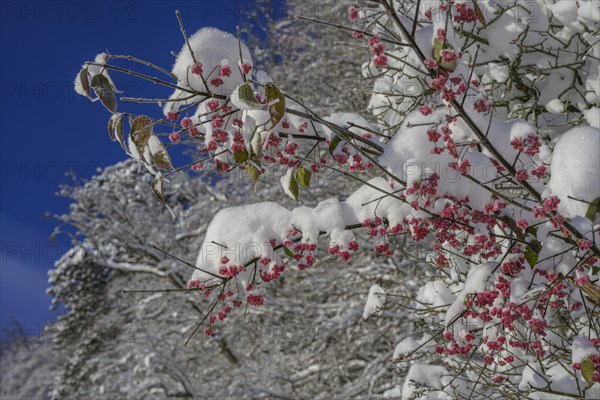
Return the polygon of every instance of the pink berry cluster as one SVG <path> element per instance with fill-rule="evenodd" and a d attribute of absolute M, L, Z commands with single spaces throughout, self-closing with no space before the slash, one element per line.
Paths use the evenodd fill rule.
<path fill-rule="evenodd" d="M 378 68 L 383 68 L 387 67 L 388 62 L 388 58 L 385 54 L 385 45 L 380 38 L 376 37 L 370 37 L 369 42 L 370 50 L 374 57 L 372 61 L 374 66 Z"/>

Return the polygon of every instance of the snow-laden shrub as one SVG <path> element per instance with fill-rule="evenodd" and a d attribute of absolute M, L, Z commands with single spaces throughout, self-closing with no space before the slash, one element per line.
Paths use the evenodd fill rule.
<path fill-rule="evenodd" d="M 394 353 L 400 373 L 407 373 L 403 388 L 388 393 L 408 398 L 426 394 L 431 397 L 597 397 L 600 391 L 598 258 L 599 246 L 600 159 L 598 114 L 600 101 L 599 39 L 600 9 L 595 1 L 380 1 L 349 9 L 348 36 L 370 56 L 363 66 L 363 76 L 376 81 L 366 115 L 340 112 L 321 117 L 299 98 L 283 93 L 264 71 L 255 70 L 247 48 L 232 35 L 205 28 L 186 39 L 170 76 L 176 83 L 139 76 L 174 89 L 158 120 L 144 115 L 130 119 L 130 135 L 126 143 L 123 132 L 124 114 L 118 113 L 114 87 L 107 72 L 124 70 L 109 64 L 111 54 L 103 54 L 84 66 L 76 81 L 78 92 L 91 96 L 90 87 L 113 114 L 109 124 L 110 135 L 155 176 L 151 187 L 162 202 L 165 177 L 177 171 L 158 135 L 164 134 L 172 144 L 192 143 L 199 147 L 201 156 L 188 166 L 195 170 L 212 163 L 220 173 L 241 169 L 258 185 L 268 182 L 268 168 L 277 164 L 288 169 L 278 180 L 286 194 L 301 203 L 306 189 L 326 171 L 336 171 L 363 184 L 358 190 L 320 201 L 314 208 L 301 204 L 292 210 L 270 201 L 220 210 L 209 226 L 188 286 L 212 301 L 209 310 L 197 328 L 212 337 L 239 308 L 263 306 L 265 285 L 282 277 L 293 267 L 303 270 L 316 264 L 319 236 L 329 237 L 327 251 L 345 261 L 361 250 L 352 230 L 365 229 L 372 239 L 372 250 L 384 257 L 402 257 L 399 244 L 404 237 L 432 244 L 426 258 L 433 269 L 429 280 L 411 300 L 411 318 L 425 320 L 429 331 L 402 339 Z M 386 304 L 382 287 L 372 287 L 365 315 L 376 313 Z"/>

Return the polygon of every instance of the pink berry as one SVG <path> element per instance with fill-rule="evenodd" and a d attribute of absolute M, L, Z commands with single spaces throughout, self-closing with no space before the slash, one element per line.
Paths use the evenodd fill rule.
<path fill-rule="evenodd" d="M 226 65 L 222 65 L 220 69 L 220 76 L 223 77 L 229 77 L 231 74 L 231 69 L 229 65 L 225 64 Z"/>
<path fill-rule="evenodd" d="M 241 66 L 243 74 L 246 75 L 252 70 L 252 66 L 248 63 L 243 63 Z"/>
<path fill-rule="evenodd" d="M 199 75 L 203 73 L 203 67 L 201 63 L 197 63 L 193 65 L 191 69 L 191 72 L 196 75 Z"/>
<path fill-rule="evenodd" d="M 431 108 L 427 106 L 424 106 L 420 108 L 419 111 L 422 115 L 427 116 L 431 114 L 433 112 Z"/>
<path fill-rule="evenodd" d="M 191 119 L 186 117 L 181 120 L 181 125 L 184 129 L 187 128 L 191 127 L 193 124 L 192 120 Z"/>
<path fill-rule="evenodd" d="M 373 59 L 373 64 L 378 68 L 383 68 L 387 66 L 387 62 L 388 60 L 386 55 L 382 54 L 377 56 Z"/>
<path fill-rule="evenodd" d="M 517 181 L 525 181 L 529 178 L 528 173 L 526 169 L 522 169 L 518 171 L 517 172 L 515 176 L 515 177 Z"/>

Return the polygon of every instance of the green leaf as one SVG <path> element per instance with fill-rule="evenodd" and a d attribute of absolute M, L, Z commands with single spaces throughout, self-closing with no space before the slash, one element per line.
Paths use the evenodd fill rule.
<path fill-rule="evenodd" d="M 455 51 L 447 42 L 443 42 L 436 38 L 434 40 L 434 58 L 442 68 L 452 71 L 454 71 L 458 65 L 457 61 L 449 63 L 442 61 L 441 51 L 445 49 L 451 51 Z"/>
<path fill-rule="evenodd" d="M 478 19 L 483 26 L 486 27 L 487 25 L 484 15 L 482 11 L 477 2 L 477 0 L 473 0 L 474 11 Z"/>
<path fill-rule="evenodd" d="M 257 182 L 259 178 L 259 174 L 255 166 L 249 163 L 245 166 L 248 175 L 252 182 L 255 183 Z"/>
<path fill-rule="evenodd" d="M 536 227 L 529 227 L 524 231 L 530 235 L 534 236 L 532 237 L 537 237 L 538 228 Z"/>
<path fill-rule="evenodd" d="M 240 151 L 238 152 L 234 152 L 234 159 L 237 164 L 245 162 L 248 158 L 248 154 L 247 151 Z"/>
<path fill-rule="evenodd" d="M 297 171 L 297 180 L 299 185 L 305 188 L 310 188 L 310 182 L 312 174 L 311 171 L 310 171 L 303 167 L 299 167 Z"/>
<path fill-rule="evenodd" d="M 445 49 L 444 48 L 444 42 L 440 41 L 439 39 L 435 38 L 434 41 L 434 48 L 433 57 L 439 64 L 439 62 L 441 59 L 441 50 Z"/>
<path fill-rule="evenodd" d="M 264 106 L 256 100 L 255 94 L 253 89 L 250 83 L 246 82 L 239 86 L 237 90 L 237 95 L 240 101 L 244 103 L 253 108 L 260 108 Z"/>
<path fill-rule="evenodd" d="M 141 157 L 143 157 L 146 145 L 151 136 L 152 136 L 153 130 L 152 120 L 146 116 L 137 116 L 133 121 L 131 125 L 130 134 L 130 138 L 135 145 Z"/>
<path fill-rule="evenodd" d="M 98 74 L 93 77 L 91 84 L 91 86 L 99 99 L 102 103 L 111 113 L 115 113 L 117 105 L 112 85 L 111 85 L 109 80 L 103 74 Z"/>
<path fill-rule="evenodd" d="M 292 258 L 294 257 L 294 253 L 287 247 L 283 246 L 285 247 L 283 247 L 285 255 L 289 256 L 288 257 Z"/>
<path fill-rule="evenodd" d="M 527 246 L 527 247 L 524 253 L 525 258 L 528 262 L 532 269 L 533 268 L 534 268 L 538 260 L 539 254 L 533 250 L 530 246 Z"/>
<path fill-rule="evenodd" d="M 595 216 L 600 210 L 600 198 L 597 198 L 589 205 L 588 209 L 585 214 L 586 218 L 593 222 L 595 218 Z"/>
<path fill-rule="evenodd" d="M 294 197 L 295 200 L 298 201 L 299 195 L 299 186 L 294 173 L 290 174 L 290 180 L 288 188 Z"/>
<path fill-rule="evenodd" d="M 271 83 L 267 83 L 265 87 L 265 92 L 269 106 L 268 107 L 270 113 L 271 119 L 272 127 L 275 127 L 281 120 L 285 114 L 286 106 L 285 98 L 283 94 L 275 85 Z"/>
<path fill-rule="evenodd" d="M 79 74 L 79 78 L 81 85 L 82 88 L 88 98 L 92 99 L 90 91 L 90 84 L 88 74 L 88 68 L 87 66 L 81 70 Z"/>
<path fill-rule="evenodd" d="M 589 356 L 581 362 L 581 372 L 583 377 L 590 386 L 593 384 L 593 377 L 595 370 L 595 365 L 594 363 Z"/>
<path fill-rule="evenodd" d="M 331 141 L 328 149 L 330 154 L 333 155 L 334 155 L 335 150 L 341 141 L 341 139 L 340 137 L 336 135 Z"/>

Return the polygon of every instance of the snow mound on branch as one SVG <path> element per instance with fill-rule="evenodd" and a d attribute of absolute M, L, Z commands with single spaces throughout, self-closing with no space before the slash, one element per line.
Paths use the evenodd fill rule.
<path fill-rule="evenodd" d="M 199 75 L 192 74 L 191 69 L 194 63 L 194 57 L 197 63 L 202 63 L 203 75 L 214 94 L 227 94 L 235 89 L 243 80 L 239 66 L 241 52 L 242 62 L 253 63 L 248 47 L 231 34 L 215 28 L 206 27 L 201 29 L 188 38 L 189 46 L 184 43 L 173 66 L 172 72 L 177 77 L 179 86 L 187 87 L 199 91 L 207 91 Z M 230 76 L 220 76 L 220 67 L 223 63 L 227 63 L 231 70 Z M 216 88 L 210 85 L 210 81 L 216 78 L 223 79 L 223 84 Z M 191 47 L 194 56 L 190 52 L 189 47 Z"/>
<path fill-rule="evenodd" d="M 401 398 L 402 394 L 402 390 L 400 386 L 396 385 L 394 388 L 386 390 L 383 394 L 383 398 L 386 399 Z"/>
<path fill-rule="evenodd" d="M 535 362 L 537 361 L 533 359 L 524 366 L 522 373 L 522 378 L 519 384 L 519 389 L 523 391 L 528 391 L 534 388 L 544 388 L 547 384 L 547 378 L 543 373 L 540 367 L 539 363 Z"/>
<path fill-rule="evenodd" d="M 592 127 L 600 129 L 600 108 L 596 107 L 593 107 L 589 109 L 584 111 L 583 113 L 587 121 Z M 599 85 L 600 87 L 600 81 L 599 83 L 598 87 Z"/>
<path fill-rule="evenodd" d="M 409 371 L 403 386 L 402 395 L 402 399 L 407 399 L 421 397 L 419 393 L 423 386 L 427 388 L 441 389 L 442 385 L 442 377 L 448 374 L 448 371 L 442 366 L 422 364 L 413 364 Z M 429 393 L 428 398 L 439 398 L 433 393 Z"/>
<path fill-rule="evenodd" d="M 395 348 L 392 359 L 395 360 L 399 360 L 404 356 L 413 352 L 421 347 L 432 347 L 436 343 L 431 341 L 432 337 L 429 333 L 425 333 L 422 338 L 418 340 L 411 336 L 407 337 L 398 343 Z"/>
<path fill-rule="evenodd" d="M 343 128 L 358 135 L 362 135 L 370 131 L 377 131 L 376 127 L 374 126 L 363 117 L 361 115 L 354 113 L 342 112 L 338 112 L 327 116 L 324 120 Z M 324 126 L 323 132 L 327 138 L 331 140 L 336 135 L 328 126 Z M 361 129 L 360 127 L 364 128 L 366 129 Z"/>
<path fill-rule="evenodd" d="M 489 263 L 485 263 L 472 267 L 468 274 L 464 287 L 446 313 L 444 325 L 448 326 L 451 325 L 452 321 L 464 311 L 465 307 L 464 303 L 467 295 L 472 293 L 476 293 L 484 291 L 487 282 L 496 264 L 491 262 Z"/>
<path fill-rule="evenodd" d="M 529 136 L 536 136 L 537 132 L 535 127 L 522 119 L 511 119 L 513 120 L 503 121 L 493 120 L 489 135 L 490 144 L 511 164 L 515 163 L 518 157 L 521 162 L 516 166 L 525 165 L 531 163 L 530 159 L 522 154 L 511 145 L 511 141 L 520 139 L 524 140 Z M 542 144 L 541 151 L 541 157 L 545 156 L 547 152 L 546 146 Z"/>
<path fill-rule="evenodd" d="M 576 127 L 562 135 L 555 147 L 550 168 L 551 176 L 548 186 L 551 195 L 557 196 L 561 201 L 558 207 L 559 212 L 567 217 L 584 216 L 589 208 L 589 203 L 600 197 L 600 129 L 589 127 Z"/>
<path fill-rule="evenodd" d="M 221 262 L 222 258 L 226 257 L 231 260 L 228 264 L 242 264 L 256 257 L 265 257 L 275 258 L 270 242 L 271 239 L 283 239 L 287 234 L 290 227 L 291 212 L 273 201 L 223 209 L 217 213 L 208 227 L 204 241 L 195 266 L 216 274 L 221 266 L 225 266 Z M 191 280 L 204 280 L 210 277 L 206 273 L 196 270 L 192 276 Z M 244 281 L 244 275 L 240 278 Z"/>
<path fill-rule="evenodd" d="M 588 337 L 582 335 L 578 335 L 573 339 L 572 348 L 572 364 L 583 362 L 589 355 L 597 355 L 598 351 Z"/>
<path fill-rule="evenodd" d="M 443 307 L 453 303 L 456 297 L 448 287 L 442 280 L 434 280 L 427 283 L 419 289 L 416 299 L 415 307 L 424 307 L 421 305 L 430 305 L 433 307 Z"/>
<path fill-rule="evenodd" d="M 387 295 L 384 290 L 380 285 L 375 284 L 371 286 L 364 309 L 363 314 L 363 319 L 368 319 L 374 315 L 378 315 L 383 308 L 387 299 Z"/>
<path fill-rule="evenodd" d="M 436 111 L 431 115 L 426 117 L 416 112 L 411 113 L 406 119 L 396 134 L 384 148 L 384 152 L 380 159 L 380 163 L 384 166 L 389 167 L 391 171 L 399 174 L 404 180 L 408 179 L 407 174 L 403 167 L 406 162 L 412 159 L 418 160 L 423 166 L 422 171 L 426 168 L 433 170 L 441 165 L 446 165 L 453 161 L 452 157 L 446 153 L 435 155 L 431 153 L 435 146 L 428 138 L 427 131 L 436 125 L 441 124 L 445 121 L 445 113 L 441 111 Z"/>
<path fill-rule="evenodd" d="M 444 111 L 436 111 L 431 115 L 426 117 L 417 112 L 411 113 L 397 133 L 384 148 L 384 152 L 380 160 L 382 165 L 388 167 L 389 171 L 407 182 L 408 187 L 413 186 L 416 182 L 429 177 L 432 173 L 436 173 L 440 178 L 438 189 L 438 195 L 449 194 L 459 198 L 468 196 L 473 207 L 480 209 L 491 200 L 491 193 L 480 185 L 450 167 L 454 158 L 446 152 L 439 154 L 432 154 L 435 146 L 428 138 L 428 130 L 435 129 L 435 125 L 444 123 L 446 117 Z M 496 169 L 487 155 L 474 151 L 469 151 L 462 158 L 470 162 L 469 175 L 480 182 L 491 182 L 497 177 Z M 462 122 L 451 124 L 453 140 L 464 141 L 470 139 L 471 135 Z M 507 149 L 512 150 L 509 143 L 509 136 L 510 130 L 503 130 Z M 445 147 L 439 140 L 438 146 Z"/>
<path fill-rule="evenodd" d="M 320 232 L 331 232 L 344 229 L 345 226 L 355 221 L 353 212 L 345 202 L 341 202 L 336 198 L 332 198 L 320 202 L 314 209 L 302 206 L 297 208 L 292 211 L 293 221 L 293 225 L 302 231 L 303 241 L 307 242 L 316 243 Z M 352 236 L 351 240 L 355 237 Z"/>
<path fill-rule="evenodd" d="M 324 233 L 330 234 L 332 244 L 347 248 L 349 243 L 355 239 L 354 234 L 345 226 L 356 222 L 355 212 L 349 205 L 334 198 L 320 202 L 315 208 L 301 206 L 291 211 L 273 202 L 266 202 L 223 209 L 215 215 L 209 226 L 196 263 L 196 267 L 217 275 L 221 267 L 244 265 L 253 259 L 266 257 L 271 260 L 270 267 L 283 264 L 279 256 L 275 253 L 272 242 L 281 243 L 289 239 L 288 235 L 296 228 L 302 232 L 302 243 L 316 244 L 319 234 Z M 198 280 L 202 281 L 210 278 L 211 275 L 197 269 L 191 277 L 192 281 Z M 249 272 L 240 275 L 241 281 L 247 281 Z M 226 262 L 222 262 L 224 257 L 228 258 Z"/>
<path fill-rule="evenodd" d="M 364 185 L 357 190 L 346 200 L 346 204 L 352 209 L 356 217 L 356 221 L 364 221 L 377 215 L 390 221 L 391 226 L 401 223 L 403 219 L 417 212 L 413 210 L 410 205 L 403 203 L 397 198 L 392 195 L 398 196 L 398 186 L 396 188 L 383 178 L 377 177 L 368 181 L 368 185 Z"/>

